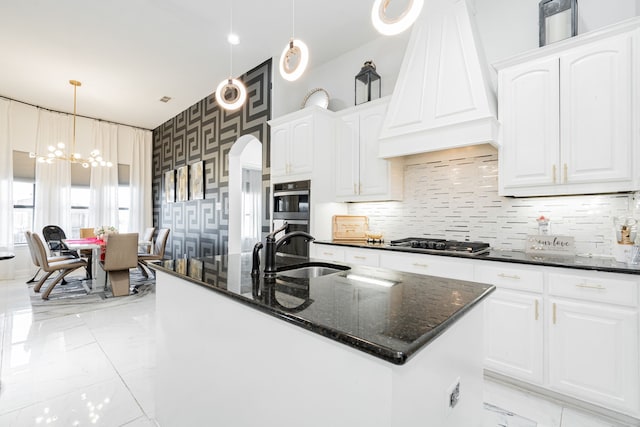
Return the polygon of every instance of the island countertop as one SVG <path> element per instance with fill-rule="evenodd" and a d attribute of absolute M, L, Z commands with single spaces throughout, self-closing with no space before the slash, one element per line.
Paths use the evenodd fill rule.
<path fill-rule="evenodd" d="M 345 264 L 350 269 L 315 278 L 289 278 L 283 270 L 275 279 L 251 278 L 251 255 L 234 255 L 161 261 L 150 264 L 155 269 L 207 288 L 275 317 L 395 364 L 402 365 L 418 351 L 445 331 L 467 312 L 494 290 L 494 286 L 471 282 L 399 272 L 387 269 Z M 285 269 L 297 264 L 310 261 L 278 256 L 278 266 Z"/>

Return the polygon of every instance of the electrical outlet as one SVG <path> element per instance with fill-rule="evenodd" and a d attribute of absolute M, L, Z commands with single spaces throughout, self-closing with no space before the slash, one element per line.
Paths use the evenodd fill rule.
<path fill-rule="evenodd" d="M 455 382 L 448 388 L 446 393 L 447 399 L 448 410 L 451 411 L 458 403 L 460 399 L 460 378 L 457 378 Z"/>

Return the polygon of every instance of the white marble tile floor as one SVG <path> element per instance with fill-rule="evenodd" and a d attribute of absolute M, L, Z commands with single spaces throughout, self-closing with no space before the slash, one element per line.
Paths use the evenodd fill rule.
<path fill-rule="evenodd" d="M 134 303 L 117 306 L 95 304 L 95 309 L 53 317 L 36 315 L 31 309 L 30 292 L 24 282 L 27 277 L 9 281 L 0 281 L 0 427 L 47 426 L 106 426 L 153 427 L 157 425 L 155 421 L 154 375 L 156 363 L 155 346 L 155 294 L 151 293 Z M 485 381 L 485 415 L 483 427 L 625 427 L 521 392 L 491 381 Z"/>

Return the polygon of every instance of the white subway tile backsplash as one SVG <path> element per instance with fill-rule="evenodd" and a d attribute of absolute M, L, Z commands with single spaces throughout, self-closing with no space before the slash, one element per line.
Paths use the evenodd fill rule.
<path fill-rule="evenodd" d="M 367 215 L 370 219 L 370 228 L 383 232 L 387 241 L 400 238 L 426 236 L 462 240 L 466 239 L 484 241 L 499 249 L 524 250 L 527 234 L 537 234 L 537 218 L 541 215 L 551 218 L 551 233 L 574 236 L 577 252 L 601 255 L 610 255 L 614 241 L 613 226 L 613 217 L 627 215 L 631 212 L 640 212 L 634 193 L 546 197 L 514 198 L 498 196 L 498 170 L 497 153 L 490 154 L 467 151 L 464 155 L 449 159 L 427 160 L 418 164 L 407 164 L 404 171 L 404 200 L 400 202 L 356 203 L 349 204 L 349 215 Z"/>

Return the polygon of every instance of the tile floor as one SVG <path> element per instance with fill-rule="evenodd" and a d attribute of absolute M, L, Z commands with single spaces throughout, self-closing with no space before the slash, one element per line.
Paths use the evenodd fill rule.
<path fill-rule="evenodd" d="M 24 279 L 0 282 L 0 427 L 45 426 L 82 426 L 87 425 L 141 427 L 156 426 L 154 420 L 155 314 L 155 299 L 153 294 L 134 302 L 102 309 L 98 303 L 95 310 L 78 313 L 58 313 L 54 316 L 33 313 L 28 289 Z M 485 384 L 485 427 L 622 427 L 622 425 L 608 422 L 504 386 L 488 380 Z"/>

